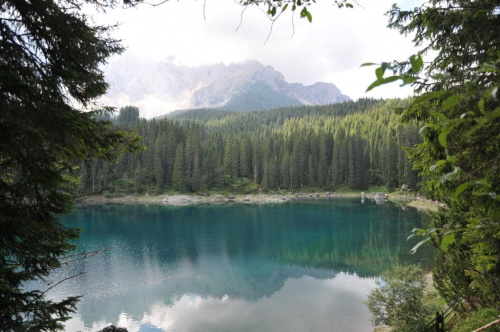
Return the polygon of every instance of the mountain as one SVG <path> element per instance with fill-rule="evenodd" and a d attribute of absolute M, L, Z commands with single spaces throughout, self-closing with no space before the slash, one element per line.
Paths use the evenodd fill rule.
<path fill-rule="evenodd" d="M 189 67 L 178 64 L 171 58 L 164 61 L 155 61 L 149 58 L 127 53 L 112 60 L 104 69 L 105 76 L 110 85 L 108 93 L 100 101 L 106 104 L 117 107 L 132 105 L 139 107 L 141 111 L 141 117 L 149 118 L 159 116 L 175 110 L 203 108 L 216 108 L 233 111 L 260 110 L 286 106 L 331 104 L 351 100 L 348 96 L 343 95 L 335 85 L 330 83 L 316 83 L 310 86 L 305 86 L 299 83 L 287 83 L 282 74 L 273 68 L 254 61 L 227 65 L 223 64 L 206 65 L 195 67 Z"/>

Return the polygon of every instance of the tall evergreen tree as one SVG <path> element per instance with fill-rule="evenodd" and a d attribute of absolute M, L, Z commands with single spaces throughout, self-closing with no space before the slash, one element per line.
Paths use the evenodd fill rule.
<path fill-rule="evenodd" d="M 47 277 L 52 270 L 61 266 L 62 258 L 76 247 L 70 243 L 78 237 L 79 230 L 66 228 L 58 222 L 57 216 L 70 211 L 78 182 L 75 176 L 75 162 L 96 158 L 113 161 L 121 150 L 137 148 L 133 140 L 124 133 L 113 128 L 110 122 L 99 120 L 97 111 L 83 113 L 75 104 L 90 108 L 95 100 L 105 93 L 107 87 L 100 69 L 109 56 L 123 51 L 118 42 L 105 35 L 110 29 L 104 26 L 92 26 L 88 16 L 74 9 L 91 2 L 99 8 L 116 3 L 112 1 L 42 1 L 6 0 L 0 3 L 0 143 L 0 325 L 3 330 L 29 331 L 58 330 L 76 305 L 77 296 L 57 301 L 48 301 L 43 290 L 28 291 L 22 286 L 27 281 Z"/>
<path fill-rule="evenodd" d="M 177 146 L 174 162 L 173 176 L 172 181 L 172 185 L 174 189 L 183 192 L 187 190 L 186 182 L 186 167 L 184 149 L 182 142 Z"/>
<path fill-rule="evenodd" d="M 134 106 L 125 106 L 127 107 L 120 108 L 116 121 L 119 124 L 126 125 L 130 126 L 136 124 L 139 120 L 139 108 L 138 108 Z"/>
<path fill-rule="evenodd" d="M 251 161 L 252 161 L 251 148 L 251 144 L 250 139 L 247 134 L 241 141 L 240 144 L 240 151 L 239 155 L 240 159 L 240 173 L 242 177 L 249 177 L 251 174 L 251 170 L 252 166 Z"/>
<path fill-rule="evenodd" d="M 154 163 L 153 176 L 155 181 L 156 187 L 156 193 L 160 193 L 164 190 L 165 178 L 165 174 L 163 162 L 162 158 L 163 154 L 163 143 L 161 139 L 161 135 L 158 135 L 154 147 L 154 151 L 153 155 L 154 157 Z"/>
<path fill-rule="evenodd" d="M 239 154 L 238 156 L 239 148 L 239 143 L 237 137 L 234 135 L 232 135 L 227 138 L 226 143 L 224 150 L 224 161 L 225 173 L 230 176 L 235 181 L 239 176 Z"/>

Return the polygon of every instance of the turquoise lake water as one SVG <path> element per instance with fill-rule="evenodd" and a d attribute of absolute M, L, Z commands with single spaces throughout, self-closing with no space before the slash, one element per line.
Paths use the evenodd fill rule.
<path fill-rule="evenodd" d="M 415 210 L 402 208 L 388 203 L 379 206 L 369 199 L 363 204 L 357 199 L 328 200 L 295 202 L 276 205 L 240 205 L 175 207 L 152 205 L 123 205 L 80 207 L 60 220 L 66 225 L 85 229 L 78 243 L 78 251 L 90 251 L 109 248 L 100 254 L 75 263 L 55 273 L 50 280 L 57 280 L 82 271 L 87 273 L 63 283 L 50 292 L 51 298 L 60 299 L 70 295 L 83 295 L 75 315 L 66 325 L 67 331 L 96 331 L 111 323 L 126 327 L 130 332 L 163 331 L 371 331 L 370 315 L 363 302 L 378 276 L 392 264 L 421 263 L 425 269 L 432 265 L 429 250 L 419 250 L 415 256 L 408 253 L 416 241 L 406 241 L 412 229 L 421 226 L 423 215 Z"/>

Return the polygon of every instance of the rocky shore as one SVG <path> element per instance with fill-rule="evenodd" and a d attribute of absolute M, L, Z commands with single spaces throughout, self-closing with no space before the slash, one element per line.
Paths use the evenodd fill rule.
<path fill-rule="evenodd" d="M 221 194 L 211 194 L 201 193 L 197 194 L 155 195 L 131 195 L 112 197 L 107 197 L 103 195 L 98 195 L 88 196 L 81 198 L 76 203 L 80 205 L 95 204 L 157 204 L 175 206 L 202 205 L 243 204 L 274 204 L 302 200 L 314 200 L 342 198 L 349 198 L 372 199 L 381 204 L 385 201 L 394 201 L 423 210 L 437 210 L 439 204 L 422 199 L 406 193 L 392 193 L 388 195 L 379 193 L 348 192 L 348 193 L 337 192 L 285 193 L 272 193 L 244 194 L 227 195 Z"/>
<path fill-rule="evenodd" d="M 193 205 L 216 204 L 228 204 L 232 203 L 249 204 L 268 204 L 283 203 L 292 200 L 317 199 L 325 199 L 343 197 L 361 197 L 360 194 L 345 194 L 325 192 L 318 192 L 314 193 L 295 193 L 281 194 L 277 193 L 255 194 L 238 194 L 232 195 L 214 194 L 210 195 L 202 193 L 201 194 L 155 195 L 143 195 L 139 196 L 135 195 L 131 195 L 116 197 L 108 197 L 101 195 L 86 196 L 77 201 L 78 204 L 101 204 L 110 203 L 133 204 L 159 204 L 177 206 Z"/>

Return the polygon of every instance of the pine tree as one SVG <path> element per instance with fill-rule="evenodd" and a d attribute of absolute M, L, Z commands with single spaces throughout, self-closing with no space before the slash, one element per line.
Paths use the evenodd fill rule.
<path fill-rule="evenodd" d="M 185 192 L 187 188 L 186 185 L 186 170 L 184 148 L 181 142 L 177 147 L 174 162 L 172 185 L 174 189 L 181 192 Z"/>
<path fill-rule="evenodd" d="M 162 159 L 163 151 L 163 143 L 159 134 L 155 142 L 154 151 L 154 163 L 153 176 L 155 181 L 156 187 L 156 193 L 160 193 L 164 190 L 165 176 L 164 168 Z"/>
<path fill-rule="evenodd" d="M 307 185 L 311 186 L 315 186 L 314 169 L 313 165 L 312 156 L 313 155 L 309 154 L 308 159 L 307 179 Z"/>
<path fill-rule="evenodd" d="M 332 150 L 329 149 L 327 140 L 328 140 L 326 135 L 322 135 L 321 138 L 319 152 L 319 156 L 317 176 L 317 185 L 326 188 L 329 186 L 328 182 L 328 167 L 329 169 L 328 161 L 332 158 L 328 152 Z"/>
<path fill-rule="evenodd" d="M 249 177 L 251 173 L 251 169 L 252 167 L 251 162 L 252 158 L 251 151 L 251 145 L 249 137 L 247 135 L 241 140 L 240 145 L 240 151 L 239 155 L 240 159 L 240 173 L 242 177 Z"/>
<path fill-rule="evenodd" d="M 205 186 L 202 181 L 202 176 L 200 166 L 200 154 L 199 150 L 195 150 L 193 164 L 193 169 L 191 177 L 191 186 L 190 190 L 194 192 L 199 190 L 203 187 Z"/>
<path fill-rule="evenodd" d="M 224 163 L 225 173 L 231 177 L 233 181 L 237 179 L 239 175 L 239 155 L 238 157 L 239 143 L 237 137 L 234 135 L 230 135 L 226 141 L 226 144 L 224 150 Z"/>
<path fill-rule="evenodd" d="M 290 156 L 288 151 L 285 151 L 284 156 L 282 160 L 281 167 L 281 173 L 280 171 L 281 177 L 281 186 L 284 188 L 288 188 L 291 190 L 293 189 L 290 177 Z"/>

